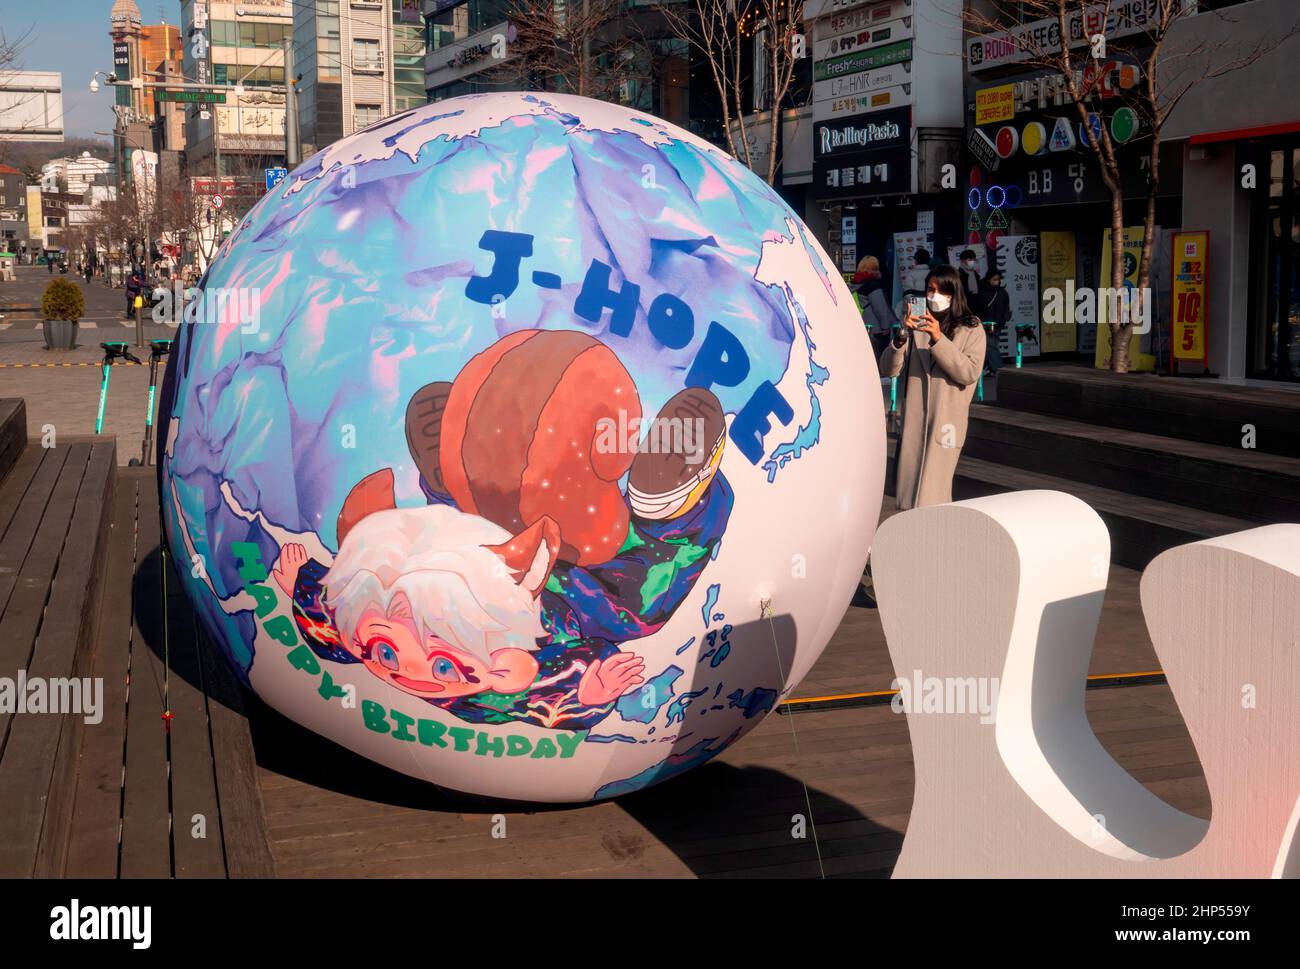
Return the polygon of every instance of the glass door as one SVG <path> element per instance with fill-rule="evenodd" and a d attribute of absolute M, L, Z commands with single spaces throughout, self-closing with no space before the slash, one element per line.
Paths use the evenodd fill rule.
<path fill-rule="evenodd" d="M 1264 284 L 1251 330 L 1248 352 L 1253 376 L 1289 380 L 1300 380 L 1300 183 L 1300 148 L 1291 143 L 1283 147 L 1270 147 L 1261 160 L 1269 178 L 1268 196 L 1256 210 L 1254 250 L 1262 264 L 1257 264 L 1255 278 Z"/>

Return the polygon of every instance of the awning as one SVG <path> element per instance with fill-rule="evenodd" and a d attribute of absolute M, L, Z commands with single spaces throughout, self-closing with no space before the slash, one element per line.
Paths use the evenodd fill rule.
<path fill-rule="evenodd" d="M 1300 121 L 1287 123 L 1193 135 L 1188 139 L 1190 144 L 1195 145 L 1232 141 L 1266 138 L 1286 134 L 1300 132 Z"/>

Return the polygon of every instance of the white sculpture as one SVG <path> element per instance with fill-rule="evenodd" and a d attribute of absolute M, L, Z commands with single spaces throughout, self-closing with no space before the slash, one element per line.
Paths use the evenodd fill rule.
<path fill-rule="evenodd" d="M 1283 877 L 1300 872 L 1300 524 L 1271 525 L 1175 548 L 1157 557 L 1142 575 L 1141 598 L 1151 637 L 1200 759 L 1212 800 L 1211 822 L 1185 814 L 1150 793 L 1106 753 L 1085 718 L 1085 680 L 1109 568 L 1110 537 L 1101 519 L 1084 502 L 1060 492 L 1032 490 L 906 511 L 881 524 L 872 553 L 874 581 L 893 665 L 909 704 L 908 722 L 916 770 L 915 800 L 895 877 Z M 978 695 L 989 677 L 997 709 L 986 716 L 975 702 L 957 706 L 966 712 L 924 712 L 912 684 L 946 683 L 948 699 Z"/>

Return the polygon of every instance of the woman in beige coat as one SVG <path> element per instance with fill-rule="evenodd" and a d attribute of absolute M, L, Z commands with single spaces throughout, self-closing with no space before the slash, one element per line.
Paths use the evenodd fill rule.
<path fill-rule="evenodd" d="M 897 454 L 896 501 L 900 510 L 952 501 L 952 481 L 966 435 L 969 405 L 985 359 L 986 340 L 979 318 L 970 311 L 958 272 L 944 265 L 931 271 L 926 279 L 926 308 L 923 316 L 914 316 L 910 307 L 901 330 L 881 354 L 880 367 L 881 376 L 896 376 L 905 371 L 904 418 Z"/>

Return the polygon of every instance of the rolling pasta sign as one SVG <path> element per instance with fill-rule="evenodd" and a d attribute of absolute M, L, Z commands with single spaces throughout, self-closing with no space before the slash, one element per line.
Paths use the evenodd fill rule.
<path fill-rule="evenodd" d="M 814 183 L 818 188 L 818 197 L 907 193 L 912 190 L 911 127 L 911 108 L 904 106 L 837 121 L 817 122 L 814 128 Z"/>

